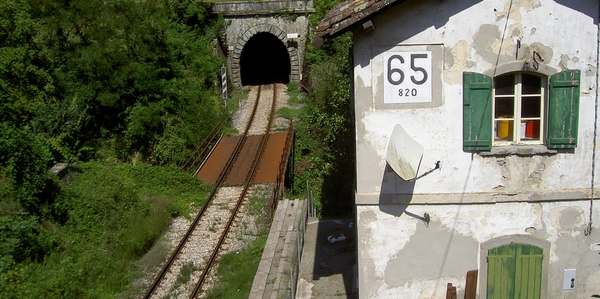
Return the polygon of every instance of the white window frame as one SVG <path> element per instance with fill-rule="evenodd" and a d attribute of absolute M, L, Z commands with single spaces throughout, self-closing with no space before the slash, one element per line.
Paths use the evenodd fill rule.
<path fill-rule="evenodd" d="M 545 138 L 546 102 L 547 78 L 544 76 L 534 73 L 526 73 L 541 78 L 540 94 L 528 94 L 524 97 L 532 97 L 539 96 L 541 104 L 540 111 L 540 117 L 531 117 L 521 118 L 521 104 L 523 96 L 522 91 L 522 72 L 518 72 L 509 74 L 514 77 L 514 91 L 512 95 L 500 95 L 496 96 L 496 89 L 493 85 L 492 104 L 492 145 L 495 146 L 544 144 Z M 523 120 L 540 120 L 539 131 L 540 140 L 521 140 L 520 132 L 521 122 Z M 514 97 L 513 118 L 496 118 L 495 115 L 496 97 L 501 98 L 507 98 Z M 513 138 L 511 141 L 503 140 L 496 140 L 496 120 L 513 120 Z M 495 78 L 507 74 L 502 74 L 493 78 L 495 81 Z"/>

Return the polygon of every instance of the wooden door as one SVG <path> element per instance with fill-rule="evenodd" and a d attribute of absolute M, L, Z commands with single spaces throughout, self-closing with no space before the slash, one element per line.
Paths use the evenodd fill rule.
<path fill-rule="evenodd" d="M 513 243 L 488 250 L 487 299 L 539 299 L 541 290 L 543 249 L 530 245 Z"/>

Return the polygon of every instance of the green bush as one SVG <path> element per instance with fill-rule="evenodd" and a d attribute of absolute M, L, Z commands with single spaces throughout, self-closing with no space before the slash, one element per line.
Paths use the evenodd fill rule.
<path fill-rule="evenodd" d="M 314 197 L 315 203 L 321 210 L 324 216 L 344 216 L 352 213 L 352 206 L 354 175 L 354 132 L 352 114 L 351 77 L 351 36 L 343 35 L 327 42 L 320 50 L 309 47 L 307 57 L 311 61 L 309 69 L 308 92 L 306 97 L 296 96 L 304 105 L 300 110 L 292 113 L 288 111 L 282 111 L 282 114 L 297 118 L 296 128 L 294 194 L 306 196 L 309 192 Z M 295 86 L 289 86 L 292 95 L 299 93 Z"/>
<path fill-rule="evenodd" d="M 223 61 L 214 55 L 214 41 L 223 21 L 208 14 L 207 5 L 188 0 L 170 1 L 105 1 L 101 0 L 79 1 L 37 1 L 7 0 L 0 5 L 0 121 L 15 127 L 29 126 L 35 134 L 42 134 L 57 160 L 91 159 L 95 148 L 102 147 L 106 139 L 122 138 L 125 145 L 125 157 L 138 152 L 146 159 L 154 156 L 162 163 L 176 162 L 187 151 L 153 154 L 154 148 L 165 149 L 158 144 L 175 136 L 182 141 L 184 149 L 192 148 L 210 129 L 216 118 L 222 118 L 226 113 L 217 98 L 218 73 Z M 165 131 L 173 119 L 179 119 L 177 130 Z"/>
<path fill-rule="evenodd" d="M 0 218 L 0 297 L 63 298 L 114 297 L 126 288 L 128 283 L 138 274 L 134 263 L 146 252 L 168 225 L 172 215 L 188 215 L 190 205 L 200 206 L 206 198 L 208 188 L 200 184 L 196 179 L 174 167 L 143 164 L 105 163 L 91 162 L 82 164 L 68 175 L 55 204 L 67 210 L 67 221 L 63 224 L 47 222 L 40 226 L 37 219 L 18 216 Z M 46 255 L 34 260 L 38 246 L 45 246 Z"/>
<path fill-rule="evenodd" d="M 134 1 L 130 0 L 46 1 L 5 0 L 0 5 L 0 297 L 113 297 L 131 277 L 131 262 L 145 252 L 173 216 L 187 214 L 190 203 L 200 204 L 205 190 L 195 179 L 171 166 L 149 166 L 145 162 L 172 166 L 187 157 L 193 148 L 227 112 L 218 98 L 218 72 L 223 61 L 215 55 L 214 42 L 223 20 L 209 14 L 207 4 L 189 0 Z M 81 173 L 67 177 L 65 184 L 47 172 L 54 162 L 77 162 L 95 159 L 105 162 L 81 163 Z M 132 165 L 117 161 L 131 161 L 135 158 L 145 163 Z"/>
<path fill-rule="evenodd" d="M 282 111 L 281 114 L 296 119 L 295 170 L 293 194 L 305 196 L 310 194 L 314 197 L 315 203 L 324 216 L 347 216 L 352 213 L 354 182 L 354 121 L 352 117 L 352 58 L 351 54 L 352 36 L 348 33 L 325 42 L 321 48 L 316 49 L 310 41 L 307 45 L 306 60 L 308 64 L 307 96 L 300 96 L 299 87 L 292 83 L 287 88 L 293 100 L 304 104 L 298 112 Z M 320 21 L 327 11 L 340 1 L 334 0 L 315 1 L 316 12 L 310 16 L 311 25 L 315 26 Z"/>
<path fill-rule="evenodd" d="M 2 175 L 6 181 L 6 188 L 13 189 L 14 200 L 28 213 L 38 215 L 42 213 L 41 209 L 48 199 L 41 196 L 46 188 L 46 185 L 50 183 L 47 172 L 51 157 L 49 149 L 41 138 L 27 129 L 17 129 L 4 123 L 0 123 L 0 168 L 3 169 Z M 2 201 L 7 201 L 11 199 L 7 198 Z"/>

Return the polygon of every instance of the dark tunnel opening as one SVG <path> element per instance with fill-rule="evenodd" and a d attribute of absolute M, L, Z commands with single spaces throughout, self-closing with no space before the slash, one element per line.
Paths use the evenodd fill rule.
<path fill-rule="evenodd" d="M 244 46 L 241 54 L 240 61 L 241 77 L 242 85 L 259 85 L 273 83 L 289 83 L 290 71 L 290 58 L 284 43 L 271 33 L 262 32 L 256 34 L 250 38 Z"/>

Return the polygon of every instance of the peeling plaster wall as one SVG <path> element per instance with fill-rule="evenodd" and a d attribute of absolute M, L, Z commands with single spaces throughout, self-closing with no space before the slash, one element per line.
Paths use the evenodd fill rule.
<path fill-rule="evenodd" d="M 589 244 L 600 242 L 599 225 L 590 238 L 582 235 L 588 216 L 590 190 L 597 55 L 597 1 L 539 0 L 513 0 L 503 43 L 501 42 L 510 0 L 418 1 L 414 0 L 397 5 L 372 18 L 375 30 L 354 32 L 354 84 L 357 172 L 356 192 L 359 268 L 359 289 L 361 298 L 445 298 L 446 283 L 451 282 L 463 288 L 467 270 L 479 269 L 482 243 L 502 236 L 525 234 L 524 228 L 532 226 L 538 230 L 531 237 L 549 242 L 550 256 L 546 292 L 548 298 L 588 298 L 593 294 L 600 294 L 600 255 L 591 251 Z M 574 152 L 549 155 L 490 157 L 462 152 L 462 74 L 466 71 L 493 74 L 497 60 L 499 66 L 525 61 L 531 63 L 533 50 L 544 58 L 539 70 L 551 73 L 566 69 L 581 69 L 581 85 L 578 144 Z M 386 49 L 409 44 L 443 44 L 442 104 L 425 108 L 388 108 L 377 106 L 378 83 L 383 79 L 382 63 L 375 63 Z M 385 157 L 388 138 L 397 123 L 425 148 L 420 173 L 433 167 L 436 161 L 441 161 L 441 168 L 414 182 L 405 182 L 386 166 Z M 562 270 L 570 267 L 577 268 L 577 292 L 561 292 Z M 428 227 L 406 212 L 418 215 L 428 212 L 433 219 Z M 599 201 L 593 217 L 600 223 Z M 596 187 L 600 181 L 596 169 Z M 521 45 L 517 53 L 517 39 Z"/>
<path fill-rule="evenodd" d="M 459 289 L 458 298 L 462 298 L 464 294 L 466 271 L 481 269 L 481 257 L 487 254 L 479 247 L 487 241 L 507 235 L 527 235 L 531 238 L 550 242 L 546 275 L 546 298 L 590 298 L 595 294 L 600 294 L 600 255 L 590 249 L 591 244 L 600 242 L 600 225 L 596 225 L 592 235 L 588 238 L 582 234 L 587 221 L 588 202 L 509 203 L 478 205 L 450 205 L 428 206 L 421 205 L 401 206 L 357 206 L 358 258 L 360 298 L 445 298 L 447 283 L 452 283 Z M 576 291 L 561 291 L 564 268 L 577 268 Z M 419 215 L 430 214 L 431 220 L 429 225 L 409 214 Z M 529 227 L 536 227 L 535 232 L 529 234 L 524 231 Z M 596 205 L 595 213 L 600 216 L 600 207 Z"/>
<path fill-rule="evenodd" d="M 483 73 L 493 71 L 505 22 L 508 0 L 484 1 L 464 0 L 460 1 L 411 1 L 396 6 L 374 18 L 375 31 L 355 33 L 354 55 L 355 65 L 355 113 L 357 144 L 357 200 L 376 204 L 380 193 L 403 194 L 457 194 L 468 193 L 521 194 L 554 193 L 566 190 L 582 192 L 584 197 L 590 185 L 596 66 L 597 29 L 593 17 L 553 1 L 514 1 L 498 65 L 526 60 L 530 61 L 533 48 L 541 54 L 545 62 L 544 67 L 558 71 L 567 68 L 582 70 L 579 124 L 579 143 L 574 153 L 565 153 L 549 156 L 524 157 L 512 156 L 501 158 L 474 155 L 462 151 L 462 72 L 470 71 Z M 411 109 L 376 109 L 373 91 L 383 76 L 381 62 L 376 67 L 372 62 L 381 58 L 381 50 L 401 44 L 444 44 L 442 103 L 440 107 Z M 423 170 L 431 168 L 438 159 L 442 162 L 442 168 L 410 185 L 395 180 L 391 173 L 387 182 L 384 157 L 389 136 L 395 124 L 401 124 L 414 139 L 426 148 L 421 166 Z M 521 47 L 516 60 L 516 36 L 521 40 Z M 581 4 L 595 15 L 596 6 Z"/>

